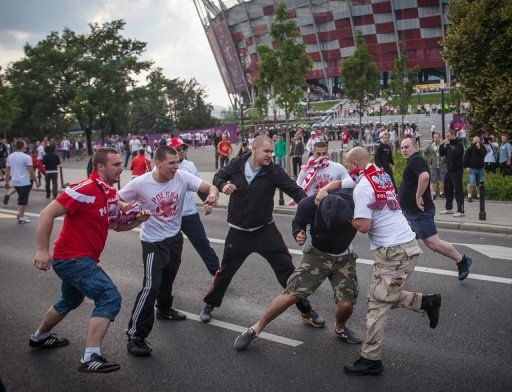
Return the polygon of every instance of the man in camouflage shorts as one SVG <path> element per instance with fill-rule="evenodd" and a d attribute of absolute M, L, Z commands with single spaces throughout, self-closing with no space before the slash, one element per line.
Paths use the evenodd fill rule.
<path fill-rule="evenodd" d="M 237 350 L 245 350 L 264 328 L 270 322 L 299 300 L 303 300 L 310 296 L 322 283 L 327 277 L 330 281 L 334 294 L 334 299 L 337 305 L 336 313 L 335 334 L 347 343 L 360 344 L 361 340 L 350 330 L 345 326 L 353 311 L 359 289 L 356 271 L 356 254 L 352 251 L 351 243 L 356 233 L 350 222 L 353 212 L 352 189 L 335 191 L 323 199 L 318 207 L 315 204 L 315 195 L 307 197 L 301 200 L 298 206 L 296 215 L 292 223 L 292 232 L 298 245 L 303 245 L 306 239 L 306 224 L 311 226 L 312 247 L 305 254 L 301 263 L 289 279 L 285 291 L 274 299 L 265 312 L 261 319 L 237 338 L 234 345 Z"/>

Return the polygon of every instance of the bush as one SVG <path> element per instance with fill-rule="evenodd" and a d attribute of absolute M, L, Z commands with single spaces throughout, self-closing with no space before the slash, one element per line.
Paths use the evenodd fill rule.
<path fill-rule="evenodd" d="M 490 173 L 486 173 L 484 182 L 485 186 L 485 197 L 487 200 L 502 201 L 512 201 L 512 175 L 505 177 L 502 176 L 498 173 L 494 174 Z M 406 164 L 405 160 L 400 152 L 395 152 L 393 156 L 395 164 L 395 168 L 393 172 L 397 187 L 399 187 L 402 181 L 402 175 Z M 464 171 L 463 179 L 464 195 L 466 195 L 466 187 L 468 180 L 468 173 Z"/>

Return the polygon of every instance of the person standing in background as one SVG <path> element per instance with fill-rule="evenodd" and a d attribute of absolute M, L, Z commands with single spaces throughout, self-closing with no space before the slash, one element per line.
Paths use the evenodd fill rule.
<path fill-rule="evenodd" d="M 57 196 L 58 192 L 58 167 L 61 163 L 60 159 L 55 150 L 55 145 L 51 145 L 45 148 L 45 154 L 42 160 L 42 164 L 44 165 L 46 172 L 45 176 L 45 180 L 46 198 L 49 199 L 50 197 L 50 182 L 52 185 L 51 193 L 52 193 L 54 200 Z"/>

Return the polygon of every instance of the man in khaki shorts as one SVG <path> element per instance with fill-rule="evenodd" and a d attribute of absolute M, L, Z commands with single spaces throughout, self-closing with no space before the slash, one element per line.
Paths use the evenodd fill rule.
<path fill-rule="evenodd" d="M 438 322 L 441 299 L 440 294 L 427 295 L 415 292 L 404 291 L 405 283 L 414 269 L 419 256 L 422 252 L 415 238 L 415 234 L 411 229 L 400 209 L 392 182 L 388 175 L 370 162 L 368 153 L 364 148 L 354 147 L 347 155 L 347 166 L 356 183 L 353 194 L 355 206 L 352 226 L 362 233 L 368 233 L 370 241 L 370 249 L 374 251 L 375 259 L 368 292 L 367 331 L 361 352 L 361 357 L 351 366 L 345 366 L 344 371 L 351 375 L 359 375 L 380 374 L 383 369 L 381 359 L 381 348 L 383 336 L 389 310 L 397 308 L 405 308 L 417 312 L 426 311 L 430 321 L 430 327 L 435 328 Z"/>
<path fill-rule="evenodd" d="M 350 223 L 353 212 L 352 190 L 344 190 L 330 194 L 323 199 L 317 208 L 314 195 L 302 199 L 298 206 L 296 215 L 292 223 L 292 232 L 297 243 L 302 246 L 306 239 L 306 226 L 310 224 L 310 230 L 312 246 L 304 255 L 302 262 L 289 279 L 285 291 L 274 299 L 260 320 L 237 338 L 234 345 L 237 350 L 244 350 L 270 322 L 299 300 L 304 300 L 312 294 L 322 283 L 326 278 L 330 279 L 334 294 L 334 299 L 337 305 L 336 313 L 335 334 L 345 342 L 353 344 L 360 344 L 361 340 L 345 325 L 353 311 L 359 289 L 356 272 L 356 256 L 352 249 L 351 244 L 356 232 Z"/>

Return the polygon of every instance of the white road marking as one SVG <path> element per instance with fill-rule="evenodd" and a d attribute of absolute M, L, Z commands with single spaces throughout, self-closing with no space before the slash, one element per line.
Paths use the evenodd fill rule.
<path fill-rule="evenodd" d="M 508 260 L 512 260 L 512 248 L 494 245 L 476 244 L 454 243 L 453 245 L 465 246 L 478 252 L 490 258 L 497 259 Z"/>
<path fill-rule="evenodd" d="M 485 275 L 470 273 L 470 275 L 466 278 L 469 279 L 499 283 L 508 284 L 512 284 L 512 278 L 506 278 L 494 276 Z M 415 271 L 447 276 L 457 276 L 457 272 L 453 271 L 434 268 L 422 267 L 416 266 Z M 364 259 L 358 258 L 357 261 L 358 263 L 363 264 L 372 265 L 374 261 L 369 259 Z M 209 241 L 213 243 L 223 244 L 226 242 L 221 239 L 209 238 Z M 289 249 L 290 254 L 302 255 L 302 251 L 294 249 Z M 18 212 L 6 209 L 0 209 L 0 212 L 15 214 Z M 25 215 L 39 218 L 40 214 L 26 212 Z M 472 244 L 457 244 L 460 245 L 468 246 Z M 140 228 L 135 228 L 134 231 L 140 231 Z M 502 248 L 504 247 L 493 246 L 496 248 Z M 476 247 L 476 244 L 472 245 Z M 510 249 L 509 247 L 504 249 Z M 486 253 L 483 254 L 487 255 Z"/>
<path fill-rule="evenodd" d="M 258 335 L 259 339 L 260 338 L 275 342 L 293 347 L 296 347 L 302 344 L 304 342 L 264 332 L 263 332 Z M 211 318 L 213 319 L 208 323 L 204 323 L 233 331 L 242 333 L 246 331 L 247 327 L 244 327 Z M 179 311 L 187 315 L 187 318 L 200 322 L 199 315 L 187 312 L 181 310 Z"/>

